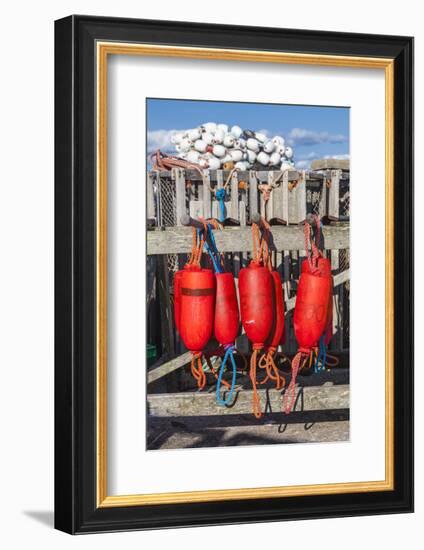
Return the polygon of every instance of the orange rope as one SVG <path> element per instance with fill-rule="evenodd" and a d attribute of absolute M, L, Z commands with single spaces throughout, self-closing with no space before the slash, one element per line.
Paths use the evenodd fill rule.
<path fill-rule="evenodd" d="M 205 387 L 206 383 L 206 376 L 203 369 L 203 365 L 201 360 L 202 354 L 201 352 L 199 353 L 194 353 L 191 362 L 191 372 L 193 376 L 197 382 L 198 387 L 201 391 Z M 197 367 L 195 366 L 197 361 Z"/>
<path fill-rule="evenodd" d="M 266 383 L 269 379 L 276 383 L 276 389 L 278 390 L 282 389 L 286 385 L 286 381 L 285 377 L 281 375 L 279 371 L 277 366 L 274 361 L 274 356 L 277 349 L 273 347 L 269 347 L 267 353 L 261 356 L 258 366 L 266 371 L 267 375 L 264 380 L 260 382 L 261 385 Z"/>
<path fill-rule="evenodd" d="M 326 356 L 326 362 L 325 362 L 328 367 L 334 367 L 338 366 L 340 362 L 339 358 L 333 355 L 331 355 L 327 353 Z M 330 362 L 329 360 L 330 358 Z"/>
<path fill-rule="evenodd" d="M 253 389 L 252 398 L 252 408 L 254 416 L 258 419 L 262 417 L 260 397 L 257 390 L 256 369 L 257 371 L 257 355 L 260 349 L 254 349 L 251 357 L 250 366 L 250 374 L 249 374 L 252 384 L 252 391 Z"/>
<path fill-rule="evenodd" d="M 192 247 L 189 259 L 187 263 L 188 265 L 192 265 L 195 263 L 195 259 L 197 254 L 197 232 L 195 228 L 193 226 L 192 231 Z"/>
<path fill-rule="evenodd" d="M 258 225 L 254 223 L 252 223 L 252 230 L 253 252 L 253 261 L 256 263 L 260 263 L 262 258 L 261 239 L 260 230 Z"/>

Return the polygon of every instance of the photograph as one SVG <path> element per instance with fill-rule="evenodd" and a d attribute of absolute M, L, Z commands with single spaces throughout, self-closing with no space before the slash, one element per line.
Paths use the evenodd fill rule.
<path fill-rule="evenodd" d="M 147 382 L 146 387 L 146 451 L 237 446 L 347 442 L 350 438 L 350 322 L 350 107 L 163 98 L 146 98 L 146 297 Z"/>

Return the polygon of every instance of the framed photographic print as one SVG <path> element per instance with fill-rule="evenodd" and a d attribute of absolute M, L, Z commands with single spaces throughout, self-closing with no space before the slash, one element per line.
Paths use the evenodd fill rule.
<path fill-rule="evenodd" d="M 70 16 L 55 23 L 55 344 L 55 526 L 62 531 L 78 533 L 404 512 L 413 510 L 413 117 L 413 38 L 402 37 L 78 16 Z"/>

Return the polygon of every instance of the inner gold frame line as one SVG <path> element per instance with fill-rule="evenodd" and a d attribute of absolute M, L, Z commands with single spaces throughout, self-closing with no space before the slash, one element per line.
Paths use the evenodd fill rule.
<path fill-rule="evenodd" d="M 97 41 L 96 46 L 97 76 L 97 88 L 96 92 L 97 166 L 96 184 L 97 190 L 97 246 L 96 269 L 97 276 L 96 309 L 97 334 L 96 343 L 96 433 L 97 507 L 116 507 L 247 499 L 385 491 L 394 489 L 394 279 L 394 160 L 393 156 L 394 134 L 394 60 L 390 58 L 360 57 L 228 49 L 173 46 L 133 43 Z M 266 487 L 125 495 L 109 496 L 107 488 L 107 153 L 107 68 L 109 55 L 121 55 L 202 59 L 340 67 L 379 69 L 385 70 L 385 124 L 386 128 L 385 159 L 385 266 L 386 270 L 385 291 L 386 306 L 385 319 L 385 480 L 340 483 Z"/>

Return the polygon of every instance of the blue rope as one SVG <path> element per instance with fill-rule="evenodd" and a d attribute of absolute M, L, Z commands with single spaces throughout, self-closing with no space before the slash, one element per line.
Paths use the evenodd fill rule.
<path fill-rule="evenodd" d="M 211 259 L 216 273 L 222 273 L 223 270 L 220 264 L 220 257 L 219 252 L 217 248 L 213 232 L 210 226 L 208 224 L 208 235 L 209 243 L 207 240 L 205 243 L 205 250 L 209 255 Z M 200 235 L 200 232 L 204 230 L 198 230 L 198 235 Z"/>
<path fill-rule="evenodd" d="M 218 404 L 224 406 L 229 405 L 232 400 L 233 395 L 235 387 L 236 377 L 236 365 L 233 353 L 235 346 L 230 344 L 226 350 L 220 369 L 217 382 L 216 391 L 216 399 Z M 221 398 L 220 391 L 222 379 L 228 357 L 230 358 L 232 365 L 232 377 L 231 386 L 228 394 L 226 398 L 224 399 Z"/>
<path fill-rule="evenodd" d="M 326 358 L 327 351 L 325 343 L 325 335 L 322 335 L 319 341 L 319 352 L 316 360 L 314 366 L 314 372 L 317 373 L 321 371 L 325 370 Z"/>
<path fill-rule="evenodd" d="M 225 197 L 226 195 L 225 188 L 220 188 L 215 191 L 215 195 L 217 200 L 218 200 L 219 205 L 220 213 L 219 221 L 224 222 L 225 220 Z"/>

